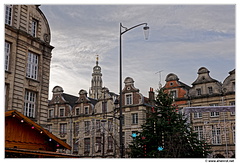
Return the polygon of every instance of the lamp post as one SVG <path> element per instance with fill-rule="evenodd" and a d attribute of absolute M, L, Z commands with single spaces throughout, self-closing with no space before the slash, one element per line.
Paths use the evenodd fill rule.
<path fill-rule="evenodd" d="M 123 153 L 124 149 L 122 135 L 123 137 L 122 128 L 122 123 L 123 119 L 121 118 L 123 118 L 122 113 L 122 35 L 127 32 L 135 28 L 140 26 L 145 25 L 143 28 L 144 32 L 145 39 L 147 40 L 148 38 L 149 30 L 149 26 L 148 28 L 147 23 L 142 23 L 134 26 L 130 28 L 124 27 L 121 22 L 120 25 L 120 60 L 119 58 L 120 62 L 120 68 L 119 66 L 120 75 L 120 87 L 119 85 L 120 92 L 119 109 L 120 113 L 119 117 L 120 123 L 119 135 L 120 143 L 120 157 L 123 158 Z M 125 30 L 122 30 L 123 29 Z"/>

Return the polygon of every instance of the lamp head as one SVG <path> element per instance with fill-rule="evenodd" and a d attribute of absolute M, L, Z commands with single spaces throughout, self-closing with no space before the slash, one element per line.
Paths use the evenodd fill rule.
<path fill-rule="evenodd" d="M 146 40 L 148 40 L 149 32 L 149 27 L 147 25 L 143 27 L 144 32 L 144 36 Z"/>

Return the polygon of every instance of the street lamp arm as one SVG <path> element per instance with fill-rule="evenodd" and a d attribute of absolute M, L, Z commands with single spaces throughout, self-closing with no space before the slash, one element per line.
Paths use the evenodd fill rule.
<path fill-rule="evenodd" d="M 120 23 L 121 28 L 122 28 L 126 29 L 122 32 L 121 31 L 121 35 L 127 32 L 128 31 L 129 31 L 137 27 L 142 25 L 146 25 L 147 27 L 147 23 L 142 23 L 134 26 L 130 28 L 125 27 L 121 24 L 123 23 Z"/>

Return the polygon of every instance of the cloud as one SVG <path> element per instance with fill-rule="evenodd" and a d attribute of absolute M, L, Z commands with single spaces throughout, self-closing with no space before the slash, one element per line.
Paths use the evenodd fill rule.
<path fill-rule="evenodd" d="M 140 23 L 147 22 L 150 27 L 150 33 L 149 40 L 145 41 L 143 37 L 142 27 L 136 28 L 124 34 L 122 47 L 123 53 L 123 81 L 127 76 L 131 76 L 135 81 L 135 85 L 146 96 L 150 86 L 155 88 L 158 86 L 159 76 L 156 72 L 162 70 L 162 85 L 167 74 L 172 72 L 179 76 L 180 80 L 190 85 L 196 79 L 197 71 L 201 66 L 206 66 L 218 80 L 222 80 L 227 76 L 229 71 L 235 68 L 235 5 L 42 5 L 41 7 L 49 22 L 52 35 L 51 45 L 55 46 L 52 59 L 51 68 L 51 76 L 50 87 L 57 85 L 62 85 L 65 91 L 69 93 L 76 94 L 81 89 L 89 90 L 90 85 L 92 69 L 95 64 L 96 55 L 99 55 L 99 62 L 102 69 L 104 86 L 108 87 L 112 92 L 119 92 L 118 87 L 119 83 L 119 22 L 128 28 Z"/>

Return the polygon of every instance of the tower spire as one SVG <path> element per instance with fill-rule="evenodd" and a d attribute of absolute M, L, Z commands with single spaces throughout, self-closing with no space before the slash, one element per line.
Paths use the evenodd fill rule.
<path fill-rule="evenodd" d="M 96 65 L 98 66 L 99 55 L 96 55 Z"/>
<path fill-rule="evenodd" d="M 99 99 L 100 95 L 101 95 L 102 87 L 102 78 L 101 67 L 98 65 L 99 55 L 96 55 L 96 64 L 93 68 L 92 78 L 91 83 L 91 87 L 89 93 L 90 97 L 95 99 Z"/>

